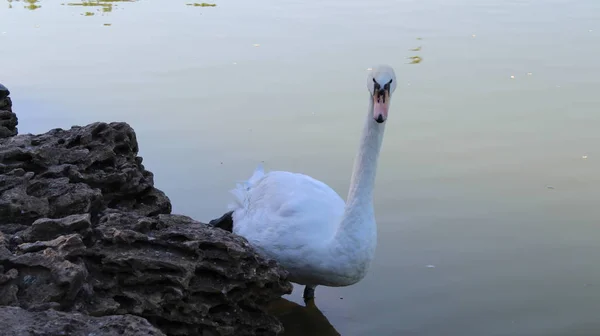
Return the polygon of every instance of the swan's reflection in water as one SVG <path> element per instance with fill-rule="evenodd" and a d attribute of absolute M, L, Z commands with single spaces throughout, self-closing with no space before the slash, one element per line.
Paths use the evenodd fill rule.
<path fill-rule="evenodd" d="M 339 334 L 315 304 L 313 299 L 303 306 L 283 298 L 280 298 L 271 302 L 268 308 L 269 312 L 278 318 L 283 323 L 285 330 L 280 336 L 340 336 L 340 332 Z"/>

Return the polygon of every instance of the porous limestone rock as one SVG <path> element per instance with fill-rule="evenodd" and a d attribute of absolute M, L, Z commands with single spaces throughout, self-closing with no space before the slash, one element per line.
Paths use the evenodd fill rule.
<path fill-rule="evenodd" d="M 55 318 L 59 321 L 56 327 L 87 331 L 87 326 L 106 325 L 107 330 L 130 330 L 129 326 L 144 324 L 144 318 L 151 324 L 145 327 L 151 336 L 152 325 L 167 335 L 276 335 L 283 330 L 280 322 L 265 311 L 270 300 L 291 292 L 292 286 L 286 279 L 288 274 L 273 261 L 266 260 L 255 252 L 244 238 L 181 215 L 171 214 L 171 203 L 165 194 L 154 187 L 153 174 L 143 167 L 134 130 L 126 123 L 98 123 L 68 130 L 56 129 L 40 135 L 23 134 L 0 139 L 0 306 L 18 307 L 22 310 L 0 310 L 0 319 L 11 314 L 10 321 L 31 321 L 40 318 L 31 328 L 51 328 L 47 322 Z M 16 336 L 20 329 L 12 329 Z"/>
<path fill-rule="evenodd" d="M 18 125 L 18 120 L 16 114 L 12 112 L 12 102 L 9 96 L 10 92 L 4 85 L 0 84 L 0 138 L 4 138 L 16 135 L 18 131 L 16 126 Z"/>

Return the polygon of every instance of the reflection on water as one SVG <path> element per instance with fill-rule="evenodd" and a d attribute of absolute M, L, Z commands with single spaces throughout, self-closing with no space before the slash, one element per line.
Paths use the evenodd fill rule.
<path fill-rule="evenodd" d="M 302 306 L 294 302 L 282 298 L 272 301 L 267 311 L 275 316 L 283 323 L 285 330 L 281 336 L 339 336 L 340 334 L 333 326 L 312 300 L 305 305 L 307 306 Z"/>

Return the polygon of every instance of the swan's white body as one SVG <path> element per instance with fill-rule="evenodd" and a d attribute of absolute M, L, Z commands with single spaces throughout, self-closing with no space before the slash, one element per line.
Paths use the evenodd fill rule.
<path fill-rule="evenodd" d="M 264 172 L 262 167 L 257 168 L 248 181 L 238 184 L 233 191 L 235 202 L 231 204 L 233 224 L 233 232 L 244 237 L 264 256 L 274 259 L 288 271 L 292 282 L 313 287 L 318 285 L 333 286 L 345 286 L 354 284 L 364 277 L 375 254 L 377 235 L 372 199 L 378 157 L 382 142 L 385 125 L 380 107 L 373 108 L 380 102 L 373 92 L 377 90 L 381 96 L 384 90 L 370 84 L 369 109 L 358 154 L 356 158 L 349 194 L 346 202 L 332 189 L 324 183 L 302 174 L 280 171 Z M 390 67 L 381 67 L 371 73 L 367 83 L 389 80 L 386 91 L 393 92 L 395 85 L 390 89 L 394 74 Z M 387 95 L 388 100 L 383 116 L 387 119 L 387 108 L 390 99 Z"/>
<path fill-rule="evenodd" d="M 259 167 L 245 187 L 240 185 L 235 191 L 237 199 L 232 216 L 234 224 L 233 232 L 244 237 L 265 256 L 277 260 L 290 274 L 290 280 L 299 284 L 310 285 L 342 286 L 354 284 L 364 276 L 375 249 L 376 233 L 374 222 L 364 228 L 360 234 L 362 242 L 349 248 L 334 239 L 344 213 L 345 203 L 335 191 L 325 184 L 306 175 L 280 171 L 265 173 Z"/>

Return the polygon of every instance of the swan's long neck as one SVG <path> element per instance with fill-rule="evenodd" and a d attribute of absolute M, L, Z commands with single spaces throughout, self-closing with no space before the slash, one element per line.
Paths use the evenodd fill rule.
<path fill-rule="evenodd" d="M 378 124 L 373 117 L 373 100 L 369 96 L 369 109 L 364 127 L 358 152 L 356 157 L 346 204 L 344 219 L 348 219 L 348 215 L 356 215 L 362 213 L 370 213 L 372 216 L 373 195 L 378 159 L 382 143 L 385 127 L 385 123 Z M 343 220 L 340 229 L 345 229 L 351 223 Z"/>
<path fill-rule="evenodd" d="M 374 255 L 377 237 L 373 206 L 373 194 L 378 160 L 384 133 L 385 123 L 378 124 L 373 117 L 373 99 L 369 96 L 369 107 L 358 153 L 355 160 L 350 187 L 343 216 L 334 239 L 338 252 L 348 258 L 348 262 L 365 271 Z"/>

